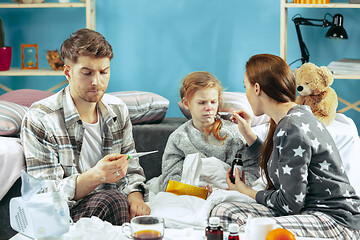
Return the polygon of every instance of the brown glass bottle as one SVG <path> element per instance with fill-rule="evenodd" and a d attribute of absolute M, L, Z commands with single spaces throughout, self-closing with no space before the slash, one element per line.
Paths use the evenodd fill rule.
<path fill-rule="evenodd" d="M 209 226 L 206 227 L 205 231 L 206 239 L 209 240 L 223 240 L 223 229 L 220 225 L 220 218 L 218 217 L 210 217 L 209 220 Z"/>
<path fill-rule="evenodd" d="M 236 153 L 235 158 L 232 163 L 232 165 L 230 175 L 230 180 L 234 185 L 235 181 L 235 169 L 238 168 L 240 173 L 240 177 L 241 181 L 245 183 L 245 173 L 243 165 L 242 157 L 241 153 Z"/>

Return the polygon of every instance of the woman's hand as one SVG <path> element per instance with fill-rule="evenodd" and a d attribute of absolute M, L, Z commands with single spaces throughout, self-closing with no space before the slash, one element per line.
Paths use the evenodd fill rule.
<path fill-rule="evenodd" d="M 234 111 L 232 117 L 229 119 L 232 121 L 236 123 L 237 123 L 240 133 L 244 136 L 246 143 L 250 146 L 256 141 L 257 137 L 255 133 L 254 134 L 251 128 L 251 118 L 250 114 L 243 110 L 239 110 L 241 111 Z"/>
<path fill-rule="evenodd" d="M 234 185 L 231 181 L 230 178 L 231 169 L 228 170 L 226 177 L 226 181 L 229 187 L 229 190 L 237 191 L 246 195 L 254 199 L 256 199 L 256 195 L 257 191 L 254 190 L 249 186 L 242 182 L 240 178 L 240 174 L 239 169 L 235 168 L 235 181 Z"/>

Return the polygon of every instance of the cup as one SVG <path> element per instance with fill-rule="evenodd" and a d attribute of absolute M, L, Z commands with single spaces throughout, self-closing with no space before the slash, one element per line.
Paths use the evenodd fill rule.
<path fill-rule="evenodd" d="M 163 218 L 151 216 L 139 216 L 134 218 L 129 222 L 131 223 L 124 223 L 122 226 L 122 231 L 125 236 L 130 239 L 137 240 L 162 240 L 164 235 L 164 222 Z"/>
<path fill-rule="evenodd" d="M 260 218 L 256 218 L 249 220 L 249 221 L 246 226 L 246 239 L 257 240 L 264 240 L 270 231 L 280 227 L 273 218 L 262 217 Z"/>

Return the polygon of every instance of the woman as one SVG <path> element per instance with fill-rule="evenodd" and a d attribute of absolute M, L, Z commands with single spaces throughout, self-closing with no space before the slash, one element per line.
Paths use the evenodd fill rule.
<path fill-rule="evenodd" d="M 215 76 L 208 72 L 203 71 L 199 71 L 188 74 L 181 82 L 180 96 L 185 107 L 190 111 L 192 119 L 183 124 L 170 135 L 164 152 L 162 164 L 162 171 L 161 186 L 164 191 L 169 180 L 181 181 L 184 160 L 188 154 L 199 153 L 201 158 L 215 157 L 229 164 L 233 161 L 235 155 L 238 150 L 245 147 L 245 141 L 237 129 L 237 125 L 227 120 L 220 119 L 217 115 L 221 98 L 222 86 L 220 82 Z M 245 180 L 250 183 L 256 180 L 259 176 L 259 171 L 257 163 L 257 156 L 251 158 L 244 156 Z"/>
<path fill-rule="evenodd" d="M 330 134 L 312 113 L 309 107 L 304 105 L 298 105 L 294 102 L 296 97 L 296 85 L 293 73 L 284 60 L 277 56 L 266 54 L 260 54 L 250 58 L 246 65 L 246 72 L 244 82 L 246 89 L 246 95 L 256 116 L 267 114 L 271 119 L 269 132 L 264 144 L 250 129 L 248 116 L 234 113 L 232 118 L 237 121 L 239 130 L 244 136 L 249 146 L 242 151 L 260 152 L 260 166 L 267 181 L 267 188 L 263 191 L 255 191 L 249 186 L 241 182 L 237 176 L 233 185 L 227 176 L 228 189 L 238 191 L 255 199 L 256 203 L 245 203 L 237 202 L 220 204 L 212 210 L 211 216 L 220 216 L 225 227 L 232 221 L 243 226 L 249 214 L 253 217 L 273 217 L 279 225 L 291 231 L 297 236 L 308 237 L 317 237 L 337 239 L 358 239 L 360 232 L 360 199 L 350 184 L 344 171 L 339 153 Z"/>

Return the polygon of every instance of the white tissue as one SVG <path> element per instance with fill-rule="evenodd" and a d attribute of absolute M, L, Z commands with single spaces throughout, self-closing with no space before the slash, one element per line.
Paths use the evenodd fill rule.
<path fill-rule="evenodd" d="M 75 240 L 90 240 L 94 239 L 98 240 L 100 239 L 113 240 L 117 240 L 128 239 L 123 236 L 122 231 L 120 226 L 114 226 L 110 223 L 102 220 L 97 217 L 93 216 L 90 218 L 82 218 L 76 222 L 69 232 L 64 235 L 64 239 Z"/>

